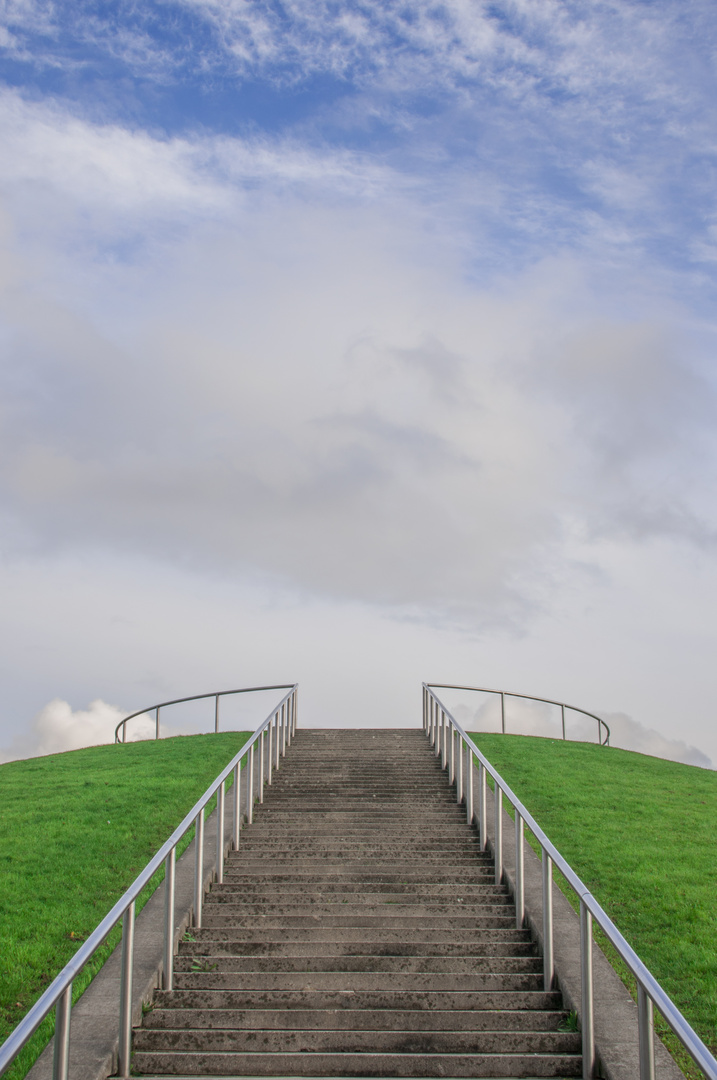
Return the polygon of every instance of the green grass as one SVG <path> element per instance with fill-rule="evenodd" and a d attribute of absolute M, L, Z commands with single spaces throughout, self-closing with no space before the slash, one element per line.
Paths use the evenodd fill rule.
<path fill-rule="evenodd" d="M 530 737 L 478 734 L 473 740 L 519 797 L 597 899 L 712 1052 L 717 1051 L 717 847 L 714 834 L 717 823 L 717 773 L 613 748 Z M 595 935 L 634 995 L 634 981 L 601 935 Z M 670 1033 L 665 1038 L 682 1067 L 695 1077 L 700 1075 L 683 1055 Z M 661 1017 L 656 1024 L 661 1036 L 668 1031 Z M 574 904 L 575 896 L 564 881 L 561 886 Z"/>
<path fill-rule="evenodd" d="M 250 734 L 233 732 L 91 748 L 0 765 L 0 1043 L 4 1040 L 187 813 L 192 805 L 248 738 Z M 54 1011 L 5 1075 L 8 1080 L 21 1080 L 54 1032 Z M 119 927 L 96 953 L 72 988 L 75 1001 L 120 939 Z M 144 892 L 137 906 L 139 910 L 163 876 L 161 870 Z"/>

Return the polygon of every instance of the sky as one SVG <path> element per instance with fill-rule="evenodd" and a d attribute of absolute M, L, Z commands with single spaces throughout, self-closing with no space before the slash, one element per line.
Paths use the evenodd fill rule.
<path fill-rule="evenodd" d="M 568 702 L 606 717 L 618 745 L 706 766 L 717 761 L 714 674 L 717 573 L 715 303 L 717 296 L 717 17 L 703 0 L 460 0 L 369 3 L 313 0 L 151 0 L 147 3 L 1 0 L 0 34 L 0 760 L 108 740 L 117 717 L 168 698 L 234 687 L 299 680 L 305 725 L 418 725 L 421 680 L 502 688 Z M 486 696 L 461 694 L 450 700 L 469 726 L 492 722 Z M 510 729 L 537 730 L 545 716 L 512 700 Z"/>

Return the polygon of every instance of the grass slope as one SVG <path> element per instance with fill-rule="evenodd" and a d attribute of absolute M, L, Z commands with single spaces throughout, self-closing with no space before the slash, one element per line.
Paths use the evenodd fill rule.
<path fill-rule="evenodd" d="M 249 737 L 247 733 L 233 732 L 91 748 L 0 765 L 0 1043 L 4 1040 L 177 825 L 214 778 Z M 6 1075 L 9 1080 L 22 1078 L 54 1031 L 54 1014 L 47 1019 Z M 117 943 L 120 931 L 116 929 L 75 983 L 72 997 L 76 999 Z M 141 903 L 152 893 L 149 887 Z"/>
<path fill-rule="evenodd" d="M 717 820 L 717 773 L 613 748 L 530 737 L 479 734 L 472 738 L 506 780 L 592 892 L 713 1053 L 717 1050 L 717 850 L 714 839 Z M 685 1062 L 671 1037 L 666 1039 L 684 1069 Z M 624 967 L 619 973 L 634 992 L 633 981 Z M 614 963 L 615 954 L 601 941 Z M 660 1017 L 659 1032 L 667 1030 Z M 566 894 L 575 899 L 566 884 Z"/>

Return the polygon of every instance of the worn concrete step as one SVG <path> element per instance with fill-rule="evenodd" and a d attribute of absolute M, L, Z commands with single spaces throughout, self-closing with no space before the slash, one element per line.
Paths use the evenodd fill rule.
<path fill-rule="evenodd" d="M 468 946 L 464 943 L 441 942 L 432 944 L 421 941 L 384 944 L 362 940 L 358 942 L 348 943 L 322 942 L 293 942 L 282 939 L 276 942 L 259 941 L 251 943 L 231 937 L 231 940 L 222 940 L 214 934 L 191 941 L 181 941 L 179 948 L 179 956 L 231 955 L 244 956 L 313 957 L 320 955 L 324 957 L 435 957 L 458 958 L 497 956 L 537 956 L 536 947 L 531 940 L 473 942 Z M 206 932 L 196 931 L 200 936 Z"/>
<path fill-rule="evenodd" d="M 195 1076 L 219 1075 L 223 1076 L 326 1077 L 393 1077 L 512 1078 L 579 1077 L 582 1071 L 581 1057 L 572 1055 L 458 1054 L 308 1054 L 254 1053 L 234 1054 L 143 1052 L 135 1056 L 133 1067 L 140 1073 Z"/>
<path fill-rule="evenodd" d="M 209 970 L 205 972 L 179 972 L 175 977 L 176 989 L 257 990 L 325 990 L 338 992 L 396 990 L 427 991 L 485 991 L 489 990 L 520 991 L 538 990 L 542 985 L 542 974 L 503 972 L 463 975 L 451 974 L 420 974 L 345 972 L 272 973 L 256 972 L 238 973 Z M 207 967 L 212 968 L 213 962 L 209 961 Z"/>
<path fill-rule="evenodd" d="M 155 1053 L 167 1050 L 182 1052 L 240 1053 L 244 1052 L 281 1053 L 327 1053 L 493 1054 L 502 1053 L 539 1054 L 578 1054 L 581 1048 L 580 1035 L 571 1032 L 510 1030 L 490 1031 L 449 1030 L 445 1031 L 330 1030 L 310 1029 L 263 1030 L 252 1028 L 245 1030 L 205 1029 L 140 1029 L 135 1036 L 135 1054 L 147 1049 Z"/>
<path fill-rule="evenodd" d="M 156 1007 L 143 1018 L 146 1028 L 196 1029 L 207 1028 L 215 1030 L 264 1029 L 291 1029 L 421 1031 L 557 1031 L 567 1018 L 566 1011 L 513 1010 L 449 1011 L 370 1009 L 223 1009 L 207 1008 L 163 1009 Z"/>
<path fill-rule="evenodd" d="M 542 961 L 536 957 L 485 956 L 464 958 L 454 957 L 396 957 L 371 955 L 357 956 L 329 956 L 317 955 L 312 957 L 262 956 L 225 955 L 213 949 L 201 954 L 181 955 L 176 958 L 175 972 L 190 972 L 210 964 L 213 970 L 223 973 L 268 972 L 280 973 L 337 972 L 471 974 L 501 972 L 521 973 L 542 971 Z"/>
<path fill-rule="evenodd" d="M 421 903 L 418 897 L 413 904 L 391 900 L 375 903 L 356 904 L 352 902 L 336 900 L 332 903 L 318 900 L 312 903 L 255 904 L 246 902 L 237 902 L 229 895 L 211 896 L 207 898 L 204 908 L 206 915 L 220 913 L 226 915 L 235 915 L 243 919 L 253 916 L 264 918 L 288 918 L 326 916 L 340 916 L 344 918 L 355 916 L 381 918 L 388 914 L 393 918 L 407 916 L 413 918 L 437 917 L 454 919 L 458 916 L 462 919 L 493 914 L 503 914 L 506 908 L 514 906 L 510 897 L 493 896 L 483 904 L 466 901 L 462 903 Z"/>
<path fill-rule="evenodd" d="M 441 930 L 448 932 L 479 929 L 483 927 L 509 927 L 514 923 L 515 917 L 508 908 L 487 909 L 489 913 L 462 918 L 455 916 L 435 916 L 345 915 L 327 915 L 245 916 L 222 912 L 219 905 L 205 909 L 202 924 L 208 928 L 231 925 L 237 927 L 286 929 L 310 927 L 329 929 L 368 929 L 371 933 L 378 925 L 383 930 L 400 929 L 412 930 L 423 929 Z"/>
<path fill-rule="evenodd" d="M 323 867 L 321 877 L 317 878 L 313 869 L 305 871 L 296 868 L 291 872 L 267 871 L 263 867 L 261 873 L 247 872 L 244 865 L 235 865 L 224 872 L 227 883 L 240 883 L 246 880 L 257 885 L 278 884 L 302 885 L 308 883 L 315 887 L 318 880 L 323 888 L 326 884 L 356 884 L 379 885 L 392 884 L 417 886 L 434 884 L 458 886 L 491 884 L 495 881 L 493 868 L 482 868 L 479 864 L 459 872 L 440 872 L 434 869 L 418 868 L 414 864 L 410 870 L 405 867 L 393 872 L 386 870 L 378 873 L 343 865 L 334 869 Z"/>
<path fill-rule="evenodd" d="M 423 1013 L 454 1011 L 465 1012 L 534 1010 L 555 1012 L 562 1009 L 562 997 L 557 991 L 545 992 L 542 987 L 538 990 L 518 991 L 498 990 L 446 991 L 433 989 L 429 991 L 383 989 L 378 991 L 342 990 L 216 990 L 200 988 L 156 992 L 155 1007 L 166 1009 L 287 1009 L 355 1011 L 360 1010 L 416 1011 Z"/>
<path fill-rule="evenodd" d="M 483 898 L 508 895 L 506 887 L 492 883 L 470 884 L 462 883 L 460 887 L 438 883 L 405 884 L 396 882 L 360 883 L 353 884 L 317 881 L 310 887 L 304 883 L 264 884 L 252 881 L 234 882 L 226 880 L 220 884 L 216 883 L 211 886 L 210 895 L 231 895 L 235 897 L 245 897 L 251 902 L 265 899 L 275 901 L 299 897 L 323 899 L 350 897 L 352 902 L 375 901 L 380 902 L 386 899 L 394 899 L 404 902 L 411 902 L 415 899 L 445 899 L 454 902 L 476 901 Z"/>
<path fill-rule="evenodd" d="M 361 927 L 327 927 L 316 924 L 310 926 L 286 928 L 258 924 L 254 927 L 239 930 L 231 925 L 204 928 L 196 934 L 202 934 L 201 941 L 230 939 L 251 942 L 315 942 L 351 943 L 368 941 L 381 944 L 458 944 L 468 951 L 474 942 L 483 943 L 496 940 L 515 941 L 514 935 L 522 935 L 527 932 L 515 930 L 515 920 L 509 920 L 508 925 L 480 927 L 459 930 L 416 928 L 388 928 L 378 925 L 368 929 Z"/>

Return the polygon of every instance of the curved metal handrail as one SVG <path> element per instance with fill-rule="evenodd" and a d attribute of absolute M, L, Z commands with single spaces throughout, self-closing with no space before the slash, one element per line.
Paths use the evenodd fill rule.
<path fill-rule="evenodd" d="M 154 711 L 156 715 L 156 730 L 155 739 L 159 739 L 159 715 L 162 708 L 186 702 L 211 698 L 215 698 L 215 734 L 219 729 L 219 701 L 221 697 L 237 694 L 274 690 L 291 689 L 294 684 L 276 684 L 278 685 L 251 687 L 194 695 L 164 702 L 139 710 L 127 716 L 116 725 L 115 732 L 115 744 L 126 742 L 126 724 L 136 717 L 150 713 Z M 120 728 L 122 728 L 122 738 L 119 737 Z"/>
<path fill-rule="evenodd" d="M 423 683 L 423 727 L 437 754 L 442 753 L 442 768 L 448 768 L 451 783 L 455 774 L 455 751 L 453 734 L 448 748 L 448 727 L 452 728 L 464 745 L 468 753 L 478 759 L 480 767 L 479 823 L 481 849 L 487 846 L 485 795 L 485 774 L 492 776 L 495 787 L 495 844 L 496 883 L 503 879 L 502 830 L 502 799 L 505 794 L 515 811 L 516 845 L 515 890 L 517 926 L 524 918 L 524 899 L 523 837 L 526 824 L 541 846 L 543 866 L 543 903 L 544 984 L 546 990 L 551 988 L 553 980 L 552 867 L 556 865 L 578 897 L 580 903 L 581 949 L 583 1076 L 592 1076 L 594 1063 L 593 990 L 592 981 L 592 922 L 593 918 L 636 978 L 638 989 L 638 1017 L 640 1064 L 640 1080 L 655 1080 L 653 1018 L 653 1004 L 657 1007 L 669 1026 L 708 1080 L 717 1080 L 717 1061 L 598 902 L 520 800 L 433 691 L 430 684 Z M 473 770 L 469 766 L 466 799 L 468 821 L 473 822 Z M 458 802 L 463 800 L 463 755 L 459 752 L 459 775 L 455 776 Z"/>
<path fill-rule="evenodd" d="M 272 761 L 275 769 L 296 731 L 298 684 L 283 684 L 280 688 L 289 690 L 198 800 L 169 838 L 156 853 L 0 1047 L 0 1076 L 5 1071 L 56 1005 L 56 1017 L 53 1080 L 68 1080 L 70 1025 L 73 981 L 116 924 L 122 919 L 122 958 L 119 1018 L 119 1076 L 130 1076 L 135 902 L 143 889 L 164 862 L 166 888 L 164 918 L 164 988 L 172 990 L 174 945 L 174 889 L 176 848 L 184 835 L 194 824 L 196 845 L 195 860 L 193 925 L 201 927 L 203 895 L 204 812 L 209 801 L 217 794 L 217 880 L 221 881 L 224 851 L 224 823 L 225 783 L 233 770 L 234 797 L 233 848 L 238 848 L 241 824 L 240 801 L 240 773 L 242 758 L 247 757 L 246 802 L 247 822 L 251 823 L 255 797 L 262 801 L 265 776 L 271 784 Z"/>
<path fill-rule="evenodd" d="M 561 708 L 562 730 L 562 738 L 566 741 L 565 716 L 565 710 L 581 713 L 597 721 L 598 725 L 598 744 L 610 746 L 610 728 L 602 718 L 584 709 L 555 700 L 517 692 L 450 684 L 443 684 L 428 682 L 423 685 L 444 689 L 464 690 L 501 695 L 501 710 L 502 734 L 506 734 L 505 697 L 514 697 L 554 705 Z M 603 741 L 602 732 L 604 727 L 606 735 Z"/>

